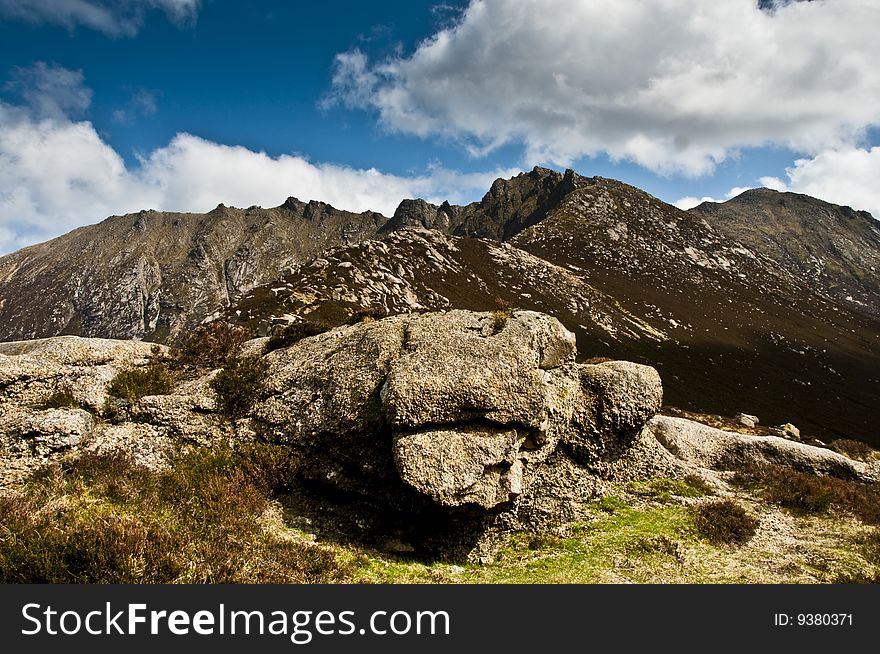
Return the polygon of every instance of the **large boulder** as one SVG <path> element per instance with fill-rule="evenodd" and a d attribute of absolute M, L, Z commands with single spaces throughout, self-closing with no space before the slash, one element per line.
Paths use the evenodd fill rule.
<path fill-rule="evenodd" d="M 485 509 L 512 505 L 538 469 L 563 441 L 586 460 L 624 452 L 659 405 L 662 393 L 657 372 L 647 366 L 617 362 L 593 366 L 575 364 L 575 336 L 553 317 L 533 312 L 516 312 L 504 321 L 494 314 L 458 310 L 402 316 L 337 329 L 304 340 L 267 356 L 270 363 L 269 387 L 253 413 L 258 434 L 273 441 L 285 443 L 302 451 L 305 477 L 345 490 L 390 497 L 405 496 L 396 483 L 444 507 L 470 506 Z"/>
<path fill-rule="evenodd" d="M 407 324 L 402 355 L 392 368 L 382 390 L 382 402 L 389 424 L 396 429 L 411 429 L 425 425 L 462 422 L 482 419 L 501 424 L 515 424 L 537 429 L 545 419 L 546 370 L 575 359 L 574 336 L 552 317 L 532 312 L 521 312 L 508 319 L 498 332 L 492 315 L 457 310 L 446 313 L 428 314 L 412 320 Z"/>
<path fill-rule="evenodd" d="M 625 361 L 612 361 L 593 365 L 580 365 L 578 370 L 583 399 L 576 408 L 570 428 L 563 439 L 578 460 L 587 463 L 595 460 L 619 457 L 630 448 L 646 423 L 655 414 L 662 404 L 662 384 L 658 373 L 654 368 Z"/>

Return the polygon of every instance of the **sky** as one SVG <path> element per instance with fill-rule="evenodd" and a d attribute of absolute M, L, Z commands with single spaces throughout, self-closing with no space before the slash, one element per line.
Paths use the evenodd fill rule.
<path fill-rule="evenodd" d="M 726 199 L 757 186 L 804 193 L 880 215 L 880 0 L 484 0 L 309 3 L 253 0 L 0 0 L 0 254 L 115 215 L 146 209 L 205 212 L 218 205 L 276 207 L 290 195 L 356 211 L 375 210 L 391 215 L 401 199 L 415 197 L 461 204 L 479 199 L 497 177 L 509 177 L 538 165 L 621 179 L 683 208 Z"/>

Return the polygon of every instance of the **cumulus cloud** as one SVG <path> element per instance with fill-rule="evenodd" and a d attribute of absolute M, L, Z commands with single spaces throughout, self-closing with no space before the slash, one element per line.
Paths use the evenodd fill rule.
<path fill-rule="evenodd" d="M 709 196 L 705 196 L 701 198 L 697 198 L 692 196 L 688 196 L 681 198 L 673 203 L 673 205 L 683 210 L 687 210 L 695 207 L 705 202 L 719 203 L 733 198 L 754 187 L 734 187 L 727 192 L 722 200 Z"/>
<path fill-rule="evenodd" d="M 402 198 L 423 197 L 433 201 L 467 202 L 481 196 L 495 178 L 515 174 L 515 170 L 499 170 L 475 174 L 464 174 L 434 166 L 420 175 L 402 176 L 311 161 L 299 156 L 285 155 L 274 157 L 242 147 L 214 143 L 187 133 L 177 134 L 170 143 L 141 158 L 137 166 L 129 166 L 87 120 L 72 120 L 36 101 L 33 106 L 0 103 L 0 253 L 50 238 L 82 225 L 96 222 L 109 215 L 148 209 L 207 212 L 218 204 L 279 206 L 290 194 L 304 200 L 321 200 L 353 211 L 376 210 L 390 216 Z"/>
<path fill-rule="evenodd" d="M 358 49 L 337 55 L 328 102 L 375 111 L 382 126 L 393 132 L 449 138 L 479 156 L 511 142 L 524 145 L 524 164 L 544 162 L 566 165 L 582 157 L 605 153 L 613 159 L 630 160 L 659 173 L 706 174 L 738 148 L 776 144 L 809 154 L 855 142 L 868 126 L 880 124 L 880 42 L 875 35 L 880 19 L 880 3 L 866 0 L 836 0 L 832 2 L 757 2 L 753 0 L 667 0 L 660 2 L 629 0 L 472 0 L 457 22 L 421 43 L 413 53 L 372 62 Z"/>
<path fill-rule="evenodd" d="M 837 204 L 848 205 L 856 209 L 870 211 L 875 218 L 880 219 L 880 187 L 877 182 L 880 178 L 880 147 L 865 148 L 851 147 L 844 147 L 837 149 L 825 151 L 812 158 L 798 159 L 792 167 L 786 169 L 786 181 L 772 176 L 761 178 L 762 185 L 781 191 L 790 191 L 807 194 Z"/>
<path fill-rule="evenodd" d="M 138 32 L 147 11 L 154 9 L 162 10 L 171 20 L 183 24 L 195 19 L 201 0 L 0 0 L 0 17 L 18 19 L 37 24 L 48 23 L 72 29 L 79 25 L 99 31 L 111 36 L 132 36 Z"/>

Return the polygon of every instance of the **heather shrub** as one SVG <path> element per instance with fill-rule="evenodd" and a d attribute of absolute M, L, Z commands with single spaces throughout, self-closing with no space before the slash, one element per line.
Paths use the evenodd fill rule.
<path fill-rule="evenodd" d="M 744 508 L 734 501 L 729 499 L 719 499 L 698 505 L 693 509 L 695 526 L 700 534 L 714 544 L 732 544 L 741 545 L 746 543 L 754 536 L 760 523 L 757 519 L 751 516 Z"/>
<path fill-rule="evenodd" d="M 166 395 L 172 393 L 175 383 L 174 376 L 165 363 L 160 361 L 154 361 L 146 366 L 120 371 L 113 379 L 108 388 L 109 395 L 130 402 L 134 402 L 145 396 L 152 395 Z"/>
<path fill-rule="evenodd" d="M 251 332 L 246 328 L 219 321 L 198 327 L 190 337 L 186 339 L 174 355 L 174 363 L 178 366 L 188 368 L 207 369 L 211 370 L 224 367 L 236 357 L 242 344 L 251 338 Z"/>
<path fill-rule="evenodd" d="M 852 439 L 836 439 L 829 444 L 831 449 L 850 458 L 862 460 L 868 459 L 877 451 L 868 444 L 864 442 Z"/>
<path fill-rule="evenodd" d="M 880 487 L 876 484 L 865 484 L 858 481 L 813 475 L 777 465 L 768 464 L 752 466 L 748 469 L 736 472 L 731 480 L 734 484 L 751 489 L 759 493 L 763 499 L 798 513 L 807 514 L 820 514 L 828 512 L 832 507 L 849 512 L 867 524 L 880 525 Z"/>
<path fill-rule="evenodd" d="M 273 494 L 291 481 L 298 465 L 288 449 L 258 443 L 236 448 L 197 449 L 173 455 L 169 470 L 155 471 L 138 466 L 123 454 L 87 455 L 66 463 L 49 466 L 31 478 L 20 495 L 0 497 L 0 583 L 324 583 L 346 579 L 355 562 L 340 562 L 329 549 L 293 539 L 274 537 L 262 520 Z"/>
<path fill-rule="evenodd" d="M 235 359 L 227 363 L 226 367 L 219 371 L 210 382 L 211 388 L 216 393 L 218 407 L 222 413 L 231 419 L 235 419 L 243 417 L 251 410 L 265 385 L 267 373 L 267 364 L 259 357 L 247 357 L 239 359 Z"/>

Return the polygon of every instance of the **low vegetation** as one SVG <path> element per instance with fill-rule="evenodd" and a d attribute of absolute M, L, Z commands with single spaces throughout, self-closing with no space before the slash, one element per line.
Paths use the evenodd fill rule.
<path fill-rule="evenodd" d="M 268 341 L 265 348 L 266 353 L 279 349 L 289 347 L 294 344 L 305 338 L 327 332 L 334 327 L 330 324 L 322 321 L 308 319 L 292 323 L 271 336 Z"/>
<path fill-rule="evenodd" d="M 675 497 L 696 498 L 714 494 L 712 488 L 701 478 L 695 475 L 689 475 L 681 479 L 658 478 L 647 481 L 631 482 L 627 485 L 627 490 L 635 495 L 654 498 L 663 501 L 668 501 Z"/>
<path fill-rule="evenodd" d="M 50 395 L 40 407 L 46 409 L 77 409 L 82 407 L 80 402 L 69 389 L 61 389 Z"/>
<path fill-rule="evenodd" d="M 187 369 L 204 369 L 211 370 L 224 367 L 237 357 L 242 344 L 253 336 L 247 328 L 219 321 L 200 326 L 173 354 L 172 362 L 175 367 Z"/>
<path fill-rule="evenodd" d="M 880 525 L 880 487 L 876 484 L 868 485 L 856 481 L 811 475 L 780 466 L 770 464 L 752 466 L 746 470 L 736 472 L 731 481 L 737 486 L 751 490 L 759 495 L 764 501 L 776 504 L 799 514 L 826 514 L 833 508 L 839 511 L 848 512 L 866 524 Z"/>
<path fill-rule="evenodd" d="M 223 414 L 233 420 L 243 417 L 252 409 L 266 383 L 267 369 L 267 363 L 257 356 L 234 359 L 228 362 L 225 368 L 219 371 L 210 382 L 211 388 L 216 393 L 218 407 Z"/>
<path fill-rule="evenodd" d="M 73 461 L 45 468 L 33 477 L 20 495 L 0 497 L 0 583 L 320 583 L 343 580 L 352 576 L 357 557 L 332 551 L 284 533 L 275 533 L 265 518 L 275 492 L 283 490 L 296 470 L 296 463 L 287 449 L 265 445 L 252 445 L 235 449 L 227 447 L 195 450 L 174 455 L 171 469 L 157 472 L 138 466 L 123 455 L 85 455 Z"/>
<path fill-rule="evenodd" d="M 493 334 L 501 332 L 506 326 L 508 322 L 513 315 L 514 310 L 511 304 L 498 296 L 495 300 L 495 309 L 492 315 L 491 329 Z"/>
<path fill-rule="evenodd" d="M 694 508 L 694 522 L 699 533 L 715 545 L 726 544 L 741 545 L 747 543 L 755 534 L 760 523 L 757 519 L 752 516 L 736 501 L 729 499 L 720 499 L 701 504 Z"/>
<path fill-rule="evenodd" d="M 353 325 L 365 322 L 383 319 L 389 315 L 383 307 L 367 307 L 359 310 L 352 314 L 346 324 L 349 325 Z"/>
<path fill-rule="evenodd" d="M 164 361 L 154 360 L 146 366 L 120 371 L 111 382 L 108 388 L 108 395 L 130 402 L 135 402 L 141 398 L 150 395 L 167 395 L 173 391 L 176 381 L 175 376 Z"/>
<path fill-rule="evenodd" d="M 829 445 L 831 449 L 839 453 L 854 459 L 863 460 L 870 460 L 875 457 L 878 453 L 875 449 L 865 442 L 852 439 L 837 439 L 832 441 Z"/>

